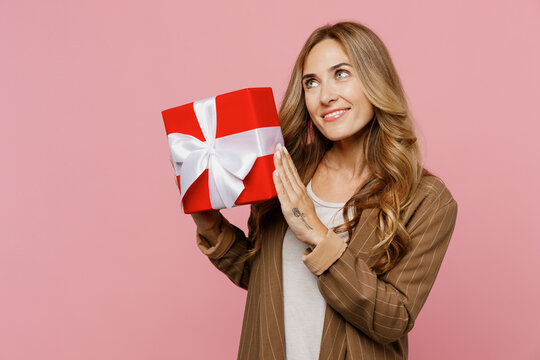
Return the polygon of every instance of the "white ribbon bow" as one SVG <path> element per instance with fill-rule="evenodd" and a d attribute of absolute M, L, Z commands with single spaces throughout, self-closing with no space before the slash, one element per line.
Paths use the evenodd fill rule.
<path fill-rule="evenodd" d="M 249 172 L 258 157 L 272 154 L 275 150 L 277 143 L 284 144 L 280 126 L 259 128 L 218 138 L 216 138 L 216 130 L 217 122 L 215 96 L 192 103 L 200 127 L 206 141 L 202 141 L 190 135 L 178 133 L 169 133 L 168 139 L 176 175 L 180 175 L 181 203 L 187 190 L 206 169 L 210 170 L 208 179 L 210 200 L 213 209 L 231 208 L 235 205 L 235 201 L 244 189 L 243 181 Z"/>

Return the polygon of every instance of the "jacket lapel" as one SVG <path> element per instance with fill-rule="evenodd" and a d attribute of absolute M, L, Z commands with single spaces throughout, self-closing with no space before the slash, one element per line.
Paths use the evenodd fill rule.
<path fill-rule="evenodd" d="M 325 314 L 319 359 L 325 359 L 340 360 L 345 358 L 347 348 L 346 329 L 346 323 L 342 316 L 326 303 L 326 310 Z M 366 209 L 363 210 L 358 224 L 353 232 L 352 238 L 350 242 L 348 251 L 353 251 L 361 259 L 365 261 L 368 259 L 370 246 L 369 241 L 370 237 L 374 235 L 374 220 L 373 215 L 376 209 Z"/>

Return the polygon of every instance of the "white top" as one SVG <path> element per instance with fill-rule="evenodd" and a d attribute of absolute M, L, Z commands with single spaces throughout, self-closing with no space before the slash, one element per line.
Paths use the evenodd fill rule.
<path fill-rule="evenodd" d="M 309 246 L 298 240 L 292 231 L 288 228 L 284 236 L 282 253 L 284 302 L 284 317 L 286 358 L 290 360 L 317 360 L 319 356 L 326 307 L 326 303 L 319 291 L 317 283 L 317 276 L 312 273 L 302 261 L 302 255 Z M 317 215 L 323 224 L 329 228 L 344 223 L 342 208 L 345 203 L 333 203 L 321 200 L 312 192 L 311 179 L 307 186 L 307 191 L 314 204 Z M 346 232 L 338 234 L 345 242 L 348 236 Z"/>

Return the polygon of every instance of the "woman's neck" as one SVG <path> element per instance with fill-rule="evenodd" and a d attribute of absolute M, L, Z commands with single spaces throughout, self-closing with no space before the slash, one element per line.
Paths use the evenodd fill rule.
<path fill-rule="evenodd" d="M 365 175 L 367 168 L 367 163 L 363 151 L 363 144 L 366 137 L 364 131 L 362 134 L 338 141 L 334 142 L 332 146 L 325 155 L 323 159 L 326 167 L 332 172 L 344 176 L 349 179 L 357 179 L 363 175 Z"/>

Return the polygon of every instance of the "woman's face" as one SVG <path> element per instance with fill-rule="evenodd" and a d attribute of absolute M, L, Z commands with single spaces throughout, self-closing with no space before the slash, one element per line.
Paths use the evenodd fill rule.
<path fill-rule="evenodd" d="M 303 85 L 307 110 L 314 124 L 325 137 L 333 142 L 349 138 L 364 128 L 374 116 L 374 108 L 365 95 L 360 85 L 360 80 L 349 58 L 337 41 L 332 39 L 325 39 L 313 47 L 306 58 L 303 70 Z"/>

